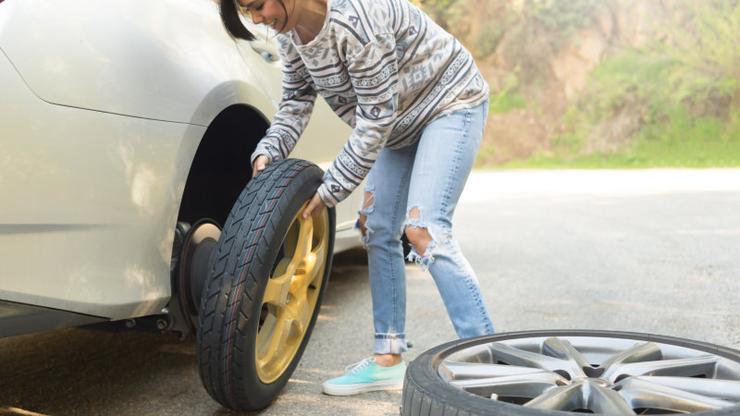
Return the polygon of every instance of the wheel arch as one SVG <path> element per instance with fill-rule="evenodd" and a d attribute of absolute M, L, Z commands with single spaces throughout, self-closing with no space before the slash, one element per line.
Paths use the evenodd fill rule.
<path fill-rule="evenodd" d="M 194 329 L 187 303 L 191 296 L 187 288 L 193 287 L 193 276 L 184 276 L 180 271 L 184 247 L 192 226 L 205 220 L 210 220 L 216 223 L 219 228 L 223 227 L 232 208 L 239 195 L 251 178 L 250 157 L 257 144 L 269 126 L 269 121 L 259 109 L 247 104 L 231 104 L 220 111 L 208 125 L 192 157 L 180 200 L 175 224 L 170 267 L 171 289 L 171 298 L 168 306 L 169 314 L 169 329 L 186 334 Z"/>
<path fill-rule="evenodd" d="M 222 110 L 209 125 L 198 146 L 189 169 L 178 213 L 178 222 L 194 223 L 203 218 L 211 218 L 223 225 L 230 210 L 239 194 L 251 178 L 250 156 L 269 126 L 269 120 L 257 108 L 244 104 L 234 104 Z"/>

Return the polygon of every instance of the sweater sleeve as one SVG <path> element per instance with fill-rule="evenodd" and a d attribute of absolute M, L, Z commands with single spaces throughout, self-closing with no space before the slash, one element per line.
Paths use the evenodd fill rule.
<path fill-rule="evenodd" d="M 278 111 L 264 137 L 258 144 L 251 157 L 251 165 L 259 155 L 266 155 L 271 163 L 287 158 L 293 149 L 309 122 L 317 94 L 309 81 L 308 71 L 297 52 L 287 39 L 282 39 L 279 50 L 283 63 L 283 70 L 282 95 Z"/>
<path fill-rule="evenodd" d="M 335 205 L 347 197 L 365 178 L 384 146 L 396 121 L 398 100 L 398 67 L 395 49 L 395 37 L 391 34 L 381 34 L 363 45 L 358 39 L 356 45 L 349 45 L 346 62 L 350 80 L 357 97 L 357 106 L 355 112 L 355 126 L 347 142 L 324 175 L 323 182 L 317 191 L 323 202 L 330 207 Z"/>

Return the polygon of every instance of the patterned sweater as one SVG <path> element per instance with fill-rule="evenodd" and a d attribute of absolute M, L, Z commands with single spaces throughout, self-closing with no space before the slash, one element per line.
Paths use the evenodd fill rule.
<path fill-rule="evenodd" d="M 317 192 L 327 206 L 333 206 L 348 196 L 364 179 L 384 146 L 395 149 L 416 143 L 425 125 L 443 114 L 482 103 L 488 97 L 488 86 L 479 72 L 470 53 L 451 35 L 447 33 L 408 0 L 330 0 L 327 16 L 319 35 L 304 45 L 294 33 L 278 35 L 279 49 L 283 64 L 283 96 L 274 120 L 252 156 L 252 163 L 259 154 L 265 155 L 273 162 L 286 158 L 296 144 L 309 120 L 317 94 L 321 94 L 333 111 L 354 129 L 351 136 L 327 171 Z"/>

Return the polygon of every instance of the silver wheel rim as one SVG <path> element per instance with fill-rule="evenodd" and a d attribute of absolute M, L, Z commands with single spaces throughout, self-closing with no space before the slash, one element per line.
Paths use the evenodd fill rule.
<path fill-rule="evenodd" d="M 439 363 L 437 370 L 440 376 L 452 386 L 488 399 L 517 404 L 531 409 L 616 415 L 664 414 L 671 413 L 687 414 L 721 409 L 740 405 L 740 363 L 722 356 L 689 347 L 660 342 L 602 336 L 553 336 L 543 337 L 516 338 L 471 346 L 455 352 Z"/>

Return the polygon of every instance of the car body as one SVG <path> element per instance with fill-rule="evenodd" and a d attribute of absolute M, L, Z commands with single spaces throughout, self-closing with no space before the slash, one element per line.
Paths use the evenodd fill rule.
<path fill-rule="evenodd" d="M 7 0 L 0 2 L 0 300 L 0 337 L 60 327 L 167 314 L 172 301 L 173 243 L 178 222 L 194 223 L 207 217 L 222 225 L 232 205 L 251 176 L 249 157 L 277 109 L 281 94 L 281 64 L 275 50 L 274 35 L 255 27 L 256 42 L 233 40 L 222 27 L 217 3 L 210 0 L 160 0 L 152 2 L 73 0 L 62 3 L 46 0 Z M 318 98 L 311 123 L 291 156 L 306 159 L 326 168 L 342 146 L 351 130 Z M 355 194 L 336 208 L 335 252 L 361 244 L 354 226 L 358 198 Z"/>

